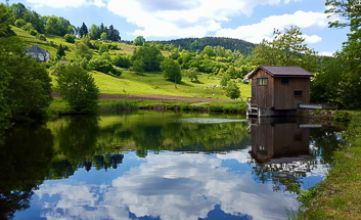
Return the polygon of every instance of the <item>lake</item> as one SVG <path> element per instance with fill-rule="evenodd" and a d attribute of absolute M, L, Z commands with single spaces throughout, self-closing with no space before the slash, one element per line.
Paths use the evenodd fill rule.
<path fill-rule="evenodd" d="M 0 147 L 0 218 L 27 219 L 170 219 L 287 219 L 296 213 L 300 205 L 297 199 L 299 192 L 309 188 L 323 180 L 332 162 L 332 153 L 342 141 L 342 132 L 330 126 L 313 125 L 305 122 L 277 120 L 248 121 L 238 116 L 139 111 L 141 112 L 121 115 L 104 115 L 96 117 L 65 117 L 39 125 L 18 125 L 9 132 Z"/>

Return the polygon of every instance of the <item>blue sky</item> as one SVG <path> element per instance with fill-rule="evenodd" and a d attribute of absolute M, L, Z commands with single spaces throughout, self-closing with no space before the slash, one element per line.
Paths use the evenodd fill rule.
<path fill-rule="evenodd" d="M 327 27 L 328 20 L 324 12 L 325 8 L 324 4 L 325 0 L 176 0 L 57 0 L 29 0 L 13 1 L 9 3 L 20 2 L 43 15 L 55 15 L 62 16 L 70 20 L 72 24 L 80 26 L 83 21 L 89 26 L 94 23 L 98 25 L 102 22 L 107 25 L 113 24 L 120 32 L 123 40 L 131 40 L 138 35 L 143 35 L 149 40 L 159 40 L 189 37 L 198 37 L 211 36 L 228 37 L 241 39 L 256 43 L 271 37 L 274 27 L 281 30 L 295 24 L 300 27 L 309 46 L 322 54 L 329 54 L 341 49 L 343 43 L 346 39 L 347 29 L 331 29 Z"/>

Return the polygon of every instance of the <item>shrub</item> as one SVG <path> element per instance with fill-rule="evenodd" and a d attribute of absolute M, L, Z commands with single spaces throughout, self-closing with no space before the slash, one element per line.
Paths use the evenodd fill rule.
<path fill-rule="evenodd" d="M 161 68 L 164 74 L 164 77 L 169 80 L 176 83 L 180 83 L 182 79 L 181 71 L 180 66 L 177 62 L 169 58 L 166 59 L 161 62 Z"/>
<path fill-rule="evenodd" d="M 121 75 L 121 71 L 118 70 L 114 68 L 112 64 L 109 60 L 104 57 L 96 57 L 98 58 L 93 58 L 90 62 L 90 64 L 89 64 L 92 69 L 105 73 L 109 73 L 114 75 L 119 76 Z"/>
<path fill-rule="evenodd" d="M 72 34 L 66 34 L 64 37 L 65 41 L 69 43 L 75 43 L 75 39 L 76 37 Z"/>
<path fill-rule="evenodd" d="M 232 81 L 229 81 L 225 89 L 226 96 L 232 99 L 236 99 L 240 97 L 240 90 L 236 83 Z"/>
<path fill-rule="evenodd" d="M 92 76 L 88 72 L 82 68 L 80 64 L 70 64 L 66 66 L 62 66 L 57 70 L 58 74 L 58 82 L 60 94 L 67 100 L 72 110 L 76 112 L 83 113 L 94 113 L 97 109 L 97 103 L 99 91 Z"/>
<path fill-rule="evenodd" d="M 17 19 L 14 23 L 16 27 L 20 27 L 19 28 L 23 27 L 26 23 L 27 22 L 23 19 Z"/>
<path fill-rule="evenodd" d="M 113 64 L 116 66 L 123 68 L 129 68 L 131 65 L 131 61 L 129 57 L 127 56 L 119 56 L 121 55 L 117 56 L 113 59 Z"/>
<path fill-rule="evenodd" d="M 46 35 L 40 34 L 38 37 L 38 39 L 43 41 L 47 41 L 46 37 L 44 36 Z"/>

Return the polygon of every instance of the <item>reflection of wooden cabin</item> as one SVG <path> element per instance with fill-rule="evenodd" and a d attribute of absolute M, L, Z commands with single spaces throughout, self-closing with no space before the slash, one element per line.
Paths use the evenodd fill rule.
<path fill-rule="evenodd" d="M 260 117 L 265 116 L 291 115 L 295 114 L 298 109 L 300 104 L 308 104 L 310 100 L 310 81 L 311 73 L 310 73 L 299 67 L 273 66 L 261 66 L 256 69 L 247 75 L 247 78 L 252 81 L 252 96 L 249 104 L 248 111 L 248 116 L 256 116 Z"/>
<path fill-rule="evenodd" d="M 271 160 L 277 160 L 281 162 L 290 162 L 293 160 L 297 160 L 297 158 L 309 155 L 309 129 L 299 127 L 298 123 L 291 123 L 263 123 L 252 125 L 251 130 L 252 148 L 251 153 L 253 158 L 258 162 L 263 163 L 268 162 Z"/>

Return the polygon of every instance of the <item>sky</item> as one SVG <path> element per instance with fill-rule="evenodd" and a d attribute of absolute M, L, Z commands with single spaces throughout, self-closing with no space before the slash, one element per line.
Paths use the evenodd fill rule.
<path fill-rule="evenodd" d="M 325 0 L 24 0 L 16 1 L 10 0 L 10 3 L 20 2 L 43 15 L 52 15 L 63 16 L 76 26 L 80 26 L 84 21 L 87 25 L 103 23 L 107 25 L 113 24 L 120 32 L 123 40 L 131 40 L 140 34 L 148 40 L 165 40 L 189 37 L 202 37 L 209 36 L 226 37 L 240 39 L 255 43 L 259 43 L 263 39 L 270 39 L 274 29 L 282 30 L 294 25 L 300 27 L 308 46 L 325 55 L 330 55 L 343 47 L 342 43 L 346 40 L 348 29 L 329 29 L 327 24 L 329 20 L 325 14 Z"/>

